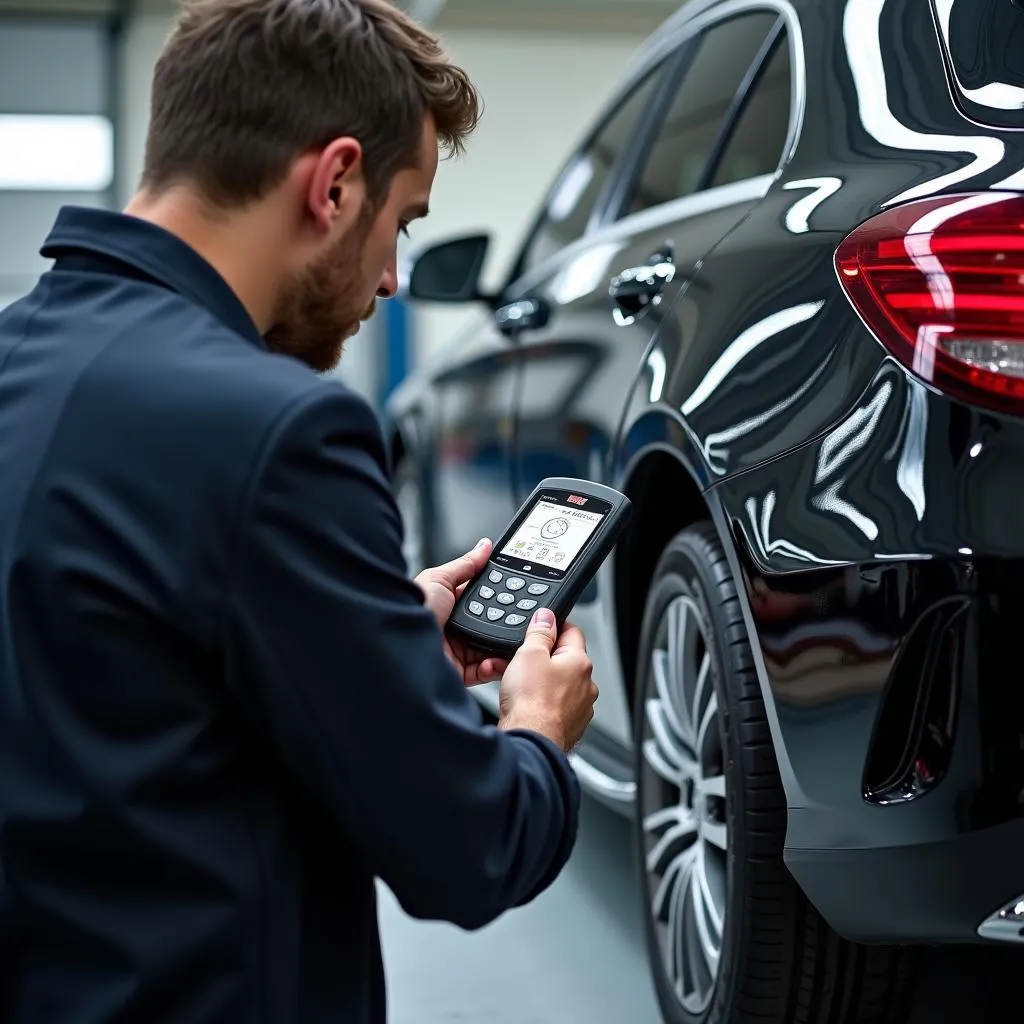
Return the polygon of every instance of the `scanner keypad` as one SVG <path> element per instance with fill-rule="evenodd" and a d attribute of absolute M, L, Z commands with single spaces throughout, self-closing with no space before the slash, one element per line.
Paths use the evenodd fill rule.
<path fill-rule="evenodd" d="M 524 613 L 533 611 L 539 603 L 536 599 L 549 589 L 548 585 L 539 584 L 528 585 L 527 580 L 517 576 L 506 577 L 501 571 L 494 569 L 487 574 L 485 583 L 478 586 L 473 600 L 468 604 L 469 612 L 475 616 L 485 618 L 490 622 L 515 627 L 523 625 L 528 619 Z M 528 592 L 536 597 L 520 599 L 520 592 L 528 587 Z"/>

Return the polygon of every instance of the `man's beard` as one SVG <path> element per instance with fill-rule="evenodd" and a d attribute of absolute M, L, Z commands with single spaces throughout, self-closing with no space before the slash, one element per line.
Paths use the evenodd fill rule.
<path fill-rule="evenodd" d="M 364 284 L 361 273 L 364 244 L 373 224 L 373 213 L 365 210 L 355 225 L 331 250 L 320 257 L 286 288 L 273 326 L 264 337 L 270 351 L 298 359 L 318 373 L 328 372 L 339 364 L 347 336 L 375 311 L 376 300 L 366 307 L 358 297 Z"/>

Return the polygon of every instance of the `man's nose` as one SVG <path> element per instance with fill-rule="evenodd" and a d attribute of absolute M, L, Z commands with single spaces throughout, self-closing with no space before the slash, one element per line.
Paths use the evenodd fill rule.
<path fill-rule="evenodd" d="M 377 294 L 378 298 L 388 299 L 393 298 L 397 293 L 398 288 L 397 275 L 397 261 L 392 261 L 385 270 L 378 287 Z"/>

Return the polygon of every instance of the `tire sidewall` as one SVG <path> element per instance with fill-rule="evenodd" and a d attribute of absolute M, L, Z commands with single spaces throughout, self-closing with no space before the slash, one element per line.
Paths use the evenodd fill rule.
<path fill-rule="evenodd" d="M 739 757 L 731 738 L 732 691 L 729 685 L 733 665 L 720 640 L 729 628 L 722 612 L 723 594 L 711 570 L 709 556 L 714 553 L 701 534 L 688 530 L 676 536 L 665 551 L 656 570 L 644 613 L 638 654 L 636 704 L 634 711 L 635 768 L 638 786 L 634 833 L 643 903 L 644 927 L 654 984 L 667 1024 L 717 1024 L 728 1020 L 734 996 L 733 980 L 742 939 L 743 922 L 736 908 L 743 908 L 745 897 L 742 872 L 736 869 L 743 858 L 743 838 L 740 825 L 743 819 L 743 783 Z M 682 1007 L 665 972 L 650 907 L 651 895 L 645 865 L 644 835 L 642 825 L 642 775 L 651 772 L 644 762 L 642 748 L 646 701 L 652 685 L 651 656 L 657 628 L 669 604 L 677 597 L 689 596 L 697 607 L 711 661 L 711 674 L 719 709 L 719 727 L 722 734 L 727 790 L 726 810 L 729 834 L 727 909 L 721 958 L 715 990 L 707 1008 L 700 1015 L 692 1015 Z"/>

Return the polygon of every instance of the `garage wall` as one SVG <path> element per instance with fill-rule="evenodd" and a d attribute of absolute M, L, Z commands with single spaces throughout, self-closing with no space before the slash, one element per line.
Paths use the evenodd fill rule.
<path fill-rule="evenodd" d="M 494 244 L 485 273 L 489 286 L 501 281 L 540 202 L 579 136 L 614 88 L 646 34 L 558 29 L 541 32 L 518 29 L 496 32 L 491 28 L 454 26 L 443 17 L 437 25 L 454 59 L 466 68 L 481 93 L 486 114 L 464 157 L 441 165 L 435 187 L 430 219 L 412 229 L 415 244 L 456 233 L 487 229 L 493 232 Z M 415 310 L 420 356 L 429 359 L 474 312 L 447 308 L 418 306 Z"/>
<path fill-rule="evenodd" d="M 664 6 L 627 20 L 622 17 L 551 17 L 550 4 L 543 10 L 503 4 L 504 16 L 479 5 L 451 3 L 441 12 L 435 26 L 455 59 L 467 68 L 482 93 L 487 113 L 466 157 L 441 165 L 429 220 L 413 229 L 416 243 L 468 229 L 490 228 L 496 240 L 488 270 L 491 279 L 499 277 L 540 199 L 565 157 L 575 137 L 614 87 L 628 61 L 664 11 Z M 141 170 L 148 111 L 149 77 L 171 24 L 171 7 L 152 9 L 157 0 L 150 0 L 142 14 L 136 16 L 128 29 L 122 73 L 122 112 L 123 138 L 121 176 L 126 199 L 137 183 Z M 373 329 L 364 330 L 347 351 L 340 373 L 354 386 L 369 394 L 377 377 L 375 347 L 384 345 L 382 317 Z M 467 313 L 417 307 L 414 322 L 418 359 L 431 356 L 465 320 Z"/>
<path fill-rule="evenodd" d="M 100 18 L 61 19 L 17 17 L 0 12 L 0 115 L 75 115 L 107 115 L 107 24 Z M 61 206 L 67 203 L 106 206 L 112 197 L 106 192 L 59 192 L 30 188 L 0 189 L 0 308 L 27 292 L 49 264 L 37 253 Z M 0 146 L 12 144 L 0 137 Z"/>
<path fill-rule="evenodd" d="M 118 200 L 124 204 L 136 189 L 141 176 L 148 122 L 151 78 L 156 61 L 173 26 L 173 11 L 171 5 L 151 1 L 131 20 L 127 29 L 120 73 L 122 85 L 120 115 L 122 135 L 120 174 L 122 193 Z M 378 317 L 377 322 L 361 332 L 358 338 L 349 345 L 336 375 L 346 383 L 372 400 L 379 389 L 379 369 L 373 347 L 384 345 L 383 319 Z"/>

